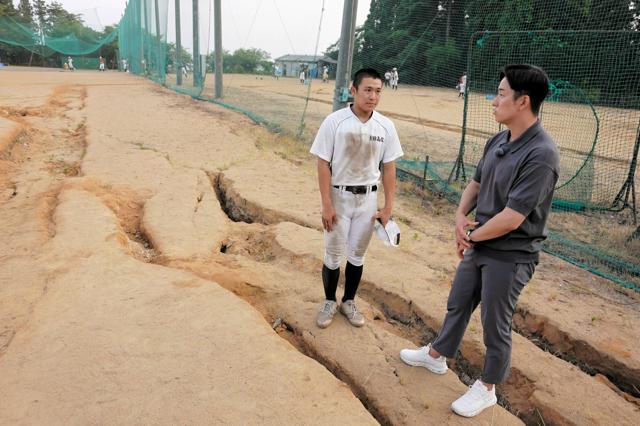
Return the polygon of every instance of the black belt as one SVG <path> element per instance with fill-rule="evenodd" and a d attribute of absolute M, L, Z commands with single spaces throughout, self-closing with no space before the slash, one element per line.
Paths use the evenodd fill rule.
<path fill-rule="evenodd" d="M 339 186 L 335 185 L 334 188 L 335 188 L 350 192 L 354 194 L 366 194 L 369 189 L 372 193 L 373 192 L 377 191 L 377 185 L 368 186 L 364 185 L 356 186 Z"/>

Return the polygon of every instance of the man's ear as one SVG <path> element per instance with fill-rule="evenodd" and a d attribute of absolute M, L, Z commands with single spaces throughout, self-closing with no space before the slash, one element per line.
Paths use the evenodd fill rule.
<path fill-rule="evenodd" d="M 354 95 L 355 97 L 357 90 L 357 88 L 353 85 L 352 84 L 350 91 L 353 97 Z"/>
<path fill-rule="evenodd" d="M 531 107 L 531 100 L 529 95 L 523 95 L 519 97 L 517 101 L 518 101 L 519 109 L 524 110 Z"/>

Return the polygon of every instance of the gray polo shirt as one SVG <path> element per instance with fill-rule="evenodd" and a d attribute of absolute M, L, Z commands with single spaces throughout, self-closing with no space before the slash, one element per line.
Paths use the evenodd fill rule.
<path fill-rule="evenodd" d="M 510 142 L 510 131 L 506 130 L 496 134 L 486 143 L 483 155 L 477 167 L 473 180 L 480 183 L 476 209 L 476 220 L 481 226 L 507 206 L 527 217 L 523 223 L 515 230 L 501 237 L 476 243 L 475 247 L 477 251 L 500 260 L 519 262 L 537 261 L 543 240 L 547 237 L 546 225 L 552 202 L 554 188 L 559 176 L 559 153 L 555 143 L 537 121 L 517 139 Z"/>

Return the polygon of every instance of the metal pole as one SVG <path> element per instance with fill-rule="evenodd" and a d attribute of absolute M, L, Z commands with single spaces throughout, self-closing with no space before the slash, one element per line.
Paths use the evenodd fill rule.
<path fill-rule="evenodd" d="M 354 8 L 354 4 L 357 5 L 357 0 L 344 0 L 343 16 L 337 68 L 333 104 L 333 111 L 343 108 L 347 105 L 346 101 L 341 101 L 341 94 L 348 89 L 348 85 L 350 80 L 349 75 L 349 46 L 351 39 L 350 34 L 352 26 L 352 21 L 355 20 Z"/>
<path fill-rule="evenodd" d="M 349 34 L 350 38 L 349 43 L 349 50 L 348 59 L 347 74 L 348 78 L 347 81 L 347 85 L 351 79 L 349 78 L 352 74 L 352 70 L 353 56 L 355 40 L 355 29 L 357 13 L 357 6 L 358 0 L 353 0 L 352 14 L 351 25 Z"/>
<path fill-rule="evenodd" d="M 175 17 L 176 39 L 176 51 L 175 66 L 177 75 L 176 76 L 176 82 L 178 86 L 182 85 L 182 74 L 181 51 L 181 28 L 180 5 L 180 0 L 175 0 Z"/>
<path fill-rule="evenodd" d="M 147 0 L 143 0 L 144 18 L 144 22 L 143 41 L 149 34 L 149 40 L 151 39 L 150 34 L 151 34 L 150 29 L 150 24 L 149 9 L 148 5 Z M 148 58 L 149 59 L 147 52 L 151 52 L 150 46 L 147 46 L 147 51 L 143 51 L 144 55 L 142 59 L 144 66 L 142 66 L 142 71 L 144 75 L 147 75 L 147 71 L 149 68 Z"/>
<path fill-rule="evenodd" d="M 158 0 L 154 0 L 155 10 L 155 20 L 157 44 L 156 48 L 157 56 L 156 61 L 158 76 L 158 78 L 163 75 L 161 55 L 161 43 L 160 22 L 159 13 Z"/>
<path fill-rule="evenodd" d="M 198 4 L 199 0 L 192 0 L 193 16 L 193 27 L 193 62 L 193 83 L 194 87 L 200 86 L 200 60 L 199 37 L 199 25 L 198 8 Z"/>
<path fill-rule="evenodd" d="M 221 19 L 221 0 L 214 0 L 214 15 L 215 59 L 215 98 L 222 98 L 223 94 L 223 57 L 222 42 Z"/>
<path fill-rule="evenodd" d="M 140 55 L 137 61 L 136 67 L 141 75 L 143 71 L 142 68 L 142 62 L 144 58 L 144 25 L 142 13 L 143 13 L 143 4 L 138 2 L 137 7 L 139 13 L 138 18 L 139 18 L 140 38 Z M 130 66 L 134 64 L 129 64 Z"/>

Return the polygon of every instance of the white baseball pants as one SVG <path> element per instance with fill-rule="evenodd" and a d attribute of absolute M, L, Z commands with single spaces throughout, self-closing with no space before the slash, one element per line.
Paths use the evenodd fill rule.
<path fill-rule="evenodd" d="M 349 263 L 355 266 L 363 266 L 365 256 L 374 228 L 374 219 L 377 209 L 377 191 L 370 191 L 365 194 L 356 194 L 340 189 L 332 187 L 332 198 L 333 206 L 336 211 L 337 220 L 331 232 L 324 231 L 325 250 L 324 263 L 329 269 L 334 270 L 340 267 L 345 255 L 345 248 Z"/>

